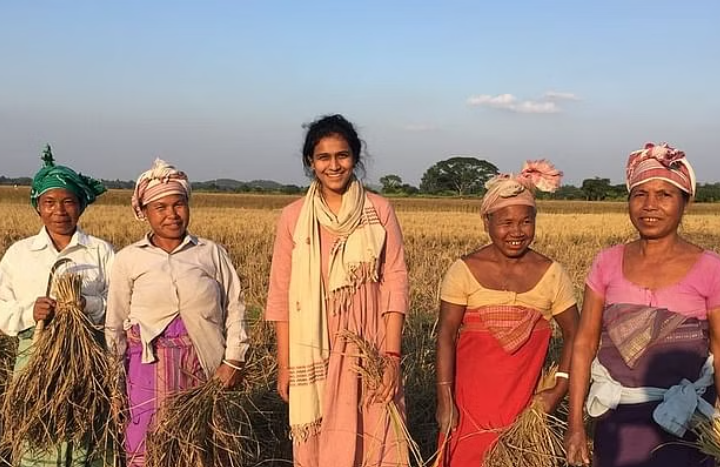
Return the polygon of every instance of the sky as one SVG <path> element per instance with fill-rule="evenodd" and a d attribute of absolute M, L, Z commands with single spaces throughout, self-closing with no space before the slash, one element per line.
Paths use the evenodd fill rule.
<path fill-rule="evenodd" d="M 600 176 L 621 184 L 627 155 L 650 141 L 665 141 L 686 152 L 701 182 L 720 181 L 720 26 L 720 3 L 715 0 L 495 1 L 368 0 L 364 1 L 144 0 L 105 1 L 93 0 L 1 0 L 0 5 L 0 176 L 31 176 L 40 166 L 39 156 L 46 142 L 52 144 L 57 161 L 99 178 L 132 180 L 159 156 L 175 164 L 196 181 L 226 178 L 241 180 L 269 179 L 284 183 L 308 183 L 301 166 L 303 125 L 325 114 L 340 113 L 355 123 L 367 147 L 367 180 L 374 183 L 382 175 L 395 174 L 415 186 L 430 165 L 457 154 L 492 161 L 503 172 L 518 171 L 525 159 L 547 158 L 565 173 L 565 182 L 578 184 L 585 178 Z"/>

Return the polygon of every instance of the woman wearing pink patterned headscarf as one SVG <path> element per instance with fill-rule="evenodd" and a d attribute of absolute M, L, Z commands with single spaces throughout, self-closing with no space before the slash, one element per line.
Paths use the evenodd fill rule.
<path fill-rule="evenodd" d="M 519 174 L 498 175 L 486 184 L 487 190 L 481 206 L 481 216 L 492 243 L 457 260 L 446 273 L 442 285 L 436 362 L 437 384 L 437 405 L 436 418 L 440 428 L 443 465 L 454 467 L 480 466 L 502 428 L 509 426 L 534 398 L 539 398 L 546 411 L 553 412 L 566 392 L 572 344 L 578 318 L 572 282 L 561 265 L 530 248 L 535 234 L 536 207 L 535 190 L 553 191 L 559 186 L 562 174 L 546 161 L 527 161 Z M 535 391 L 547 352 L 551 335 L 551 318 L 561 327 L 564 343 L 555 386 L 536 395 Z"/>
<path fill-rule="evenodd" d="M 139 241 L 123 249 L 117 256 L 111 274 L 105 332 L 109 348 L 124 360 L 127 373 L 127 397 L 129 404 L 129 419 L 125 435 L 126 458 L 128 467 L 144 467 L 146 452 L 146 435 L 156 421 L 155 415 L 168 396 L 178 391 L 195 386 L 211 378 L 216 378 L 226 387 L 235 386 L 240 380 L 248 344 L 245 319 L 245 309 L 240 282 L 228 254 L 224 248 L 210 240 L 188 233 L 190 185 L 186 175 L 158 158 L 152 168 L 138 177 L 132 199 L 132 205 L 136 218 L 147 222 L 150 232 Z"/>
<path fill-rule="evenodd" d="M 569 430 L 565 438 L 569 465 L 586 465 L 591 461 L 583 421 L 584 407 L 590 416 L 596 418 L 592 462 L 593 467 L 693 467 L 714 465 L 713 461 L 692 447 L 690 431 L 694 417 L 714 417 L 719 360 L 711 356 L 720 354 L 720 256 L 690 243 L 677 232 L 688 204 L 695 194 L 696 183 L 694 172 L 684 153 L 666 144 L 650 144 L 630 154 L 626 168 L 629 217 L 639 236 L 637 240 L 605 249 L 597 255 L 587 278 L 580 327 L 575 341 L 571 366 Z"/>

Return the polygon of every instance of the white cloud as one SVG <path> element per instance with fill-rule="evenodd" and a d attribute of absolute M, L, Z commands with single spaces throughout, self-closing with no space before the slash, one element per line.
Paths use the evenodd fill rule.
<path fill-rule="evenodd" d="M 555 113 L 559 113 L 561 110 L 555 102 L 550 102 L 532 101 L 528 100 L 519 103 L 514 110 L 519 113 L 549 114 Z"/>
<path fill-rule="evenodd" d="M 486 94 L 468 97 L 467 103 L 472 106 L 481 106 L 510 111 L 515 113 L 534 114 L 551 114 L 558 113 L 562 111 L 557 102 L 562 100 L 571 101 L 576 101 L 580 99 L 577 96 L 571 93 L 564 92 L 548 91 L 539 99 L 532 99 L 520 100 L 516 96 L 507 93 L 494 96 Z"/>
<path fill-rule="evenodd" d="M 547 91 L 543 96 L 545 100 L 551 100 L 555 101 L 560 100 L 579 101 L 580 99 L 578 96 L 572 93 L 566 92 L 551 91 Z"/>
<path fill-rule="evenodd" d="M 468 104 L 475 106 L 481 106 L 483 105 L 498 108 L 505 108 L 509 109 L 517 104 L 517 98 L 511 94 L 502 94 L 497 96 L 485 95 L 471 96 L 468 100 Z"/>

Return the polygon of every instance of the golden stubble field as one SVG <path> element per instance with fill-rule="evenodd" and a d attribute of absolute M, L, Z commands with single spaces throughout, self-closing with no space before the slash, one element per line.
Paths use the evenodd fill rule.
<path fill-rule="evenodd" d="M 434 425 L 433 340 L 440 281 L 445 270 L 457 257 L 486 243 L 487 239 L 478 213 L 480 200 L 418 199 L 392 199 L 403 229 L 410 280 L 411 311 L 404 336 L 406 387 L 410 427 L 426 454 L 433 452 Z M 253 330 L 253 349 L 247 383 L 248 393 L 257 407 L 257 429 L 265 440 L 275 440 L 263 449 L 263 459 L 288 458 L 288 443 L 284 433 L 285 409 L 273 392 L 272 332 L 259 319 L 265 300 L 276 220 L 282 207 L 295 198 L 283 196 L 212 194 L 199 193 L 193 196 L 190 230 L 197 235 L 213 239 L 227 248 L 243 282 Z M 584 278 L 594 256 L 601 248 L 634 238 L 634 231 L 627 218 L 624 203 L 598 203 L 547 201 L 540 204 L 534 248 L 562 263 L 573 279 L 580 300 Z M 146 232 L 146 226 L 133 218 L 129 203 L 130 191 L 111 191 L 82 215 L 81 224 L 86 231 L 109 241 L 119 249 L 139 239 Z M 42 225 L 28 202 L 28 189 L 0 187 L 0 255 L 16 240 L 36 233 Z M 720 205 L 694 205 L 682 223 L 682 234 L 703 247 L 720 251 Z"/>

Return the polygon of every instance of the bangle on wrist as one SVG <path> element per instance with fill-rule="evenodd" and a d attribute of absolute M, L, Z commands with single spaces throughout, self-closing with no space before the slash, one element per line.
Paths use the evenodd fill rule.
<path fill-rule="evenodd" d="M 243 368 L 233 363 L 232 363 L 225 359 L 224 360 L 223 358 L 222 363 L 233 369 L 237 371 L 242 371 Z"/>
<path fill-rule="evenodd" d="M 567 372 L 563 372 L 560 371 L 556 372 L 554 377 L 556 381 L 559 378 L 566 379 L 564 380 L 569 380 L 569 373 Z"/>
<path fill-rule="evenodd" d="M 438 385 L 452 385 L 453 383 L 453 381 L 441 381 L 436 383 Z"/>
<path fill-rule="evenodd" d="M 399 352 L 389 351 L 384 351 L 383 354 L 384 356 L 394 358 L 401 359 L 402 357 L 400 353 Z"/>

